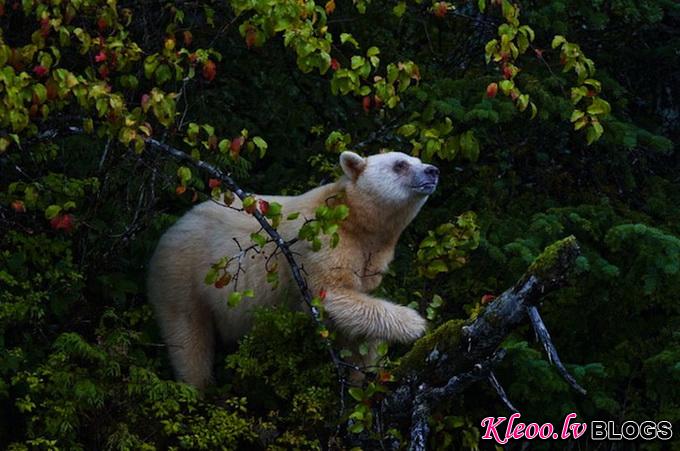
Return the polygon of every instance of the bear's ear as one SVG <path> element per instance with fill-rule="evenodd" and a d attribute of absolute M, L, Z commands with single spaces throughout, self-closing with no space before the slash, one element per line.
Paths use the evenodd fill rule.
<path fill-rule="evenodd" d="M 353 152 L 349 151 L 343 151 L 340 156 L 340 164 L 342 168 L 344 173 L 353 181 L 357 179 L 366 166 L 366 160 L 357 154 Z"/>

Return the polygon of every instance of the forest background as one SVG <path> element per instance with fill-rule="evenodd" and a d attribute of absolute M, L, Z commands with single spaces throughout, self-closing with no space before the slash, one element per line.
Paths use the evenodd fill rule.
<path fill-rule="evenodd" d="M 450 319 L 475 317 L 491 299 L 513 284 L 546 245 L 573 234 L 582 248 L 570 285 L 547 298 L 542 314 L 565 363 L 589 395 L 573 392 L 546 359 L 528 326 L 515 330 L 502 345 L 509 353 L 495 373 L 526 421 L 558 423 L 570 411 L 585 419 L 680 421 L 680 165 L 675 144 L 680 136 L 680 5 L 674 0 L 490 1 L 431 2 L 253 0 L 203 1 L 0 0 L 0 444 L 10 449 L 311 449 L 352 446 L 352 435 L 407 445 L 408 427 L 381 432 L 365 408 L 382 394 L 353 390 L 341 415 L 337 379 L 314 324 L 306 313 L 281 310 L 260 312 L 253 332 L 234 349 L 224 349 L 217 365 L 218 385 L 203 396 L 174 380 L 144 289 L 145 266 L 161 233 L 197 201 L 224 194 L 219 182 L 148 145 L 150 137 L 169 144 L 230 173 L 241 186 L 253 192 L 298 194 L 338 176 L 338 153 L 348 148 L 368 155 L 385 149 L 408 152 L 440 167 L 440 187 L 404 235 L 380 294 L 399 303 L 415 305 L 434 327 Z M 508 411 L 491 388 L 480 382 L 433 412 L 429 445 L 433 449 L 481 447 L 479 420 Z M 386 350 L 387 369 L 376 383 L 388 389 L 390 372 L 408 346 Z"/>

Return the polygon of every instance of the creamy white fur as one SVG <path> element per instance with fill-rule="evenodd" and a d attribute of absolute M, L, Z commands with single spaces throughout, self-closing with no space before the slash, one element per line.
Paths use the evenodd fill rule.
<path fill-rule="evenodd" d="M 300 217 L 293 221 L 283 220 L 278 230 L 286 240 L 294 239 L 305 218 L 313 218 L 315 209 L 321 205 L 342 202 L 350 207 L 350 215 L 340 228 L 340 244 L 333 250 L 326 243 L 321 251 L 313 252 L 307 242 L 299 241 L 292 246 L 308 276 L 308 283 L 315 294 L 326 289 L 325 309 L 334 326 L 349 340 L 366 340 L 373 344 L 381 340 L 409 342 L 423 334 L 427 323 L 415 310 L 368 295 L 381 283 L 383 273 L 392 259 L 398 237 L 426 201 L 427 196 L 413 189 L 414 185 L 421 182 L 426 166 L 418 159 L 399 153 L 378 154 L 364 159 L 351 152 L 344 152 L 339 160 L 346 175 L 337 182 L 317 188 L 296 197 L 270 196 L 255 196 L 260 199 L 282 204 L 284 217 L 293 212 L 301 212 Z M 234 238 L 244 247 L 250 246 L 250 234 L 260 227 L 251 215 L 208 201 L 194 207 L 163 235 L 150 262 L 148 277 L 148 296 L 153 305 L 178 378 L 201 388 L 211 382 L 215 327 L 224 342 L 233 342 L 250 330 L 253 307 L 278 305 L 287 298 L 299 304 L 300 295 L 283 258 L 277 256 L 280 281 L 278 289 L 274 290 L 265 281 L 264 261 L 274 250 L 273 244 L 268 244 L 262 254 L 249 253 L 243 263 L 246 271 L 239 276 L 238 290 L 253 289 L 256 295 L 233 308 L 227 306 L 226 299 L 234 287 L 232 283 L 221 289 L 204 284 L 204 278 L 211 265 L 222 257 L 238 255 L 239 250 Z M 407 171 L 395 172 L 394 165 L 397 161 L 406 162 Z M 237 200 L 232 207 L 241 208 Z M 235 263 L 229 268 L 235 270 Z"/>

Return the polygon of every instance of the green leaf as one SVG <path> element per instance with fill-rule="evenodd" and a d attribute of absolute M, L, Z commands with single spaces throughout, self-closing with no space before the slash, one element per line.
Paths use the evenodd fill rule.
<path fill-rule="evenodd" d="M 398 131 L 396 132 L 405 137 L 409 137 L 416 133 L 417 129 L 416 125 L 412 124 L 406 124 L 402 126 L 397 130 Z"/>
<path fill-rule="evenodd" d="M 347 43 L 347 42 L 351 43 L 354 47 L 358 49 L 359 45 L 355 38 L 350 34 L 348 33 L 341 33 L 340 38 L 342 44 Z"/>
<path fill-rule="evenodd" d="M 158 84 L 161 85 L 172 79 L 172 74 L 171 70 L 169 66 L 165 64 L 161 64 L 155 71 L 155 77 Z"/>
<path fill-rule="evenodd" d="M 512 90 L 515 86 L 513 81 L 509 80 L 502 80 L 499 84 L 499 85 L 504 95 L 509 95 Z"/>
<path fill-rule="evenodd" d="M 360 410 L 356 410 L 348 417 L 351 419 L 360 421 L 364 420 L 365 416 L 364 412 Z"/>
<path fill-rule="evenodd" d="M 570 122 L 575 122 L 579 119 L 583 117 L 585 114 L 586 113 L 580 110 L 576 109 L 572 112 L 570 119 Z"/>
<path fill-rule="evenodd" d="M 206 284 L 211 285 L 215 283 L 218 277 L 218 272 L 215 268 L 211 268 L 206 274 L 204 281 Z"/>
<path fill-rule="evenodd" d="M 460 143 L 461 155 L 465 158 L 472 162 L 478 161 L 479 153 L 479 144 L 472 130 L 468 130 L 460 135 Z"/>
<path fill-rule="evenodd" d="M 448 272 L 448 268 L 447 266 L 443 261 L 439 260 L 435 260 L 431 262 L 430 262 L 427 268 L 428 272 L 431 274 L 435 274 L 444 272 Z"/>
<path fill-rule="evenodd" d="M 177 174 L 183 185 L 187 183 L 191 180 L 192 176 L 191 170 L 187 167 L 182 166 L 177 169 Z"/>
<path fill-rule="evenodd" d="M 364 398 L 364 393 L 362 389 L 357 387 L 353 387 L 349 388 L 348 392 L 351 397 L 357 401 L 362 401 Z"/>
<path fill-rule="evenodd" d="M 362 67 L 366 62 L 365 58 L 361 56 L 355 55 L 351 57 L 351 68 L 355 70 L 356 70 Z"/>
<path fill-rule="evenodd" d="M 363 356 L 364 356 L 368 355 L 369 351 L 369 348 L 367 344 L 365 343 L 361 343 L 359 347 L 359 354 Z"/>
<path fill-rule="evenodd" d="M 227 303 L 229 307 L 235 307 L 242 301 L 243 295 L 241 292 L 236 291 L 231 293 L 228 297 Z"/>
<path fill-rule="evenodd" d="M 599 140 L 602 135 L 604 130 L 602 126 L 599 122 L 592 122 L 590 127 L 588 127 L 586 134 L 587 143 L 589 145 Z"/>
<path fill-rule="evenodd" d="M 61 212 L 62 208 L 61 206 L 57 205 L 51 205 L 47 207 L 45 211 L 45 215 L 46 219 L 50 220 L 54 218 Z"/>
<path fill-rule="evenodd" d="M 587 109 L 588 113 L 592 115 L 605 115 L 610 113 L 611 109 L 609 103 L 602 99 L 598 97 L 594 97 L 591 105 Z"/>
<path fill-rule="evenodd" d="M 246 208 L 250 207 L 255 204 L 256 200 L 253 196 L 247 196 L 242 202 L 243 207 Z"/>
<path fill-rule="evenodd" d="M 227 153 L 230 149 L 231 141 L 227 139 L 223 139 L 218 143 L 218 148 L 221 153 Z"/>
<path fill-rule="evenodd" d="M 264 157 L 265 154 L 268 147 L 268 145 L 265 140 L 258 136 L 253 137 L 253 143 L 256 145 L 260 152 L 259 155 L 260 158 Z"/>
<path fill-rule="evenodd" d="M 348 428 L 349 432 L 356 434 L 358 434 L 364 431 L 365 428 L 364 427 L 363 423 L 359 422 L 357 422 Z"/>
<path fill-rule="evenodd" d="M 397 17 L 402 17 L 406 10 L 406 3 L 403 1 L 399 1 L 396 6 L 394 6 L 392 10 L 393 14 Z"/>
<path fill-rule="evenodd" d="M 250 236 L 251 241 L 258 245 L 261 248 L 265 246 L 267 240 L 265 237 L 258 233 L 252 233 Z"/>
<path fill-rule="evenodd" d="M 524 33 L 528 37 L 529 41 L 534 41 L 535 37 L 535 35 L 534 30 L 530 27 L 526 25 L 524 25 L 519 27 L 519 30 Z"/>
<path fill-rule="evenodd" d="M 554 49 L 567 42 L 565 38 L 564 37 L 560 35 L 556 35 L 553 39 L 552 44 L 552 48 Z"/>
<path fill-rule="evenodd" d="M 271 218 L 272 218 L 277 216 L 281 214 L 282 209 L 282 205 L 280 203 L 274 202 L 270 202 L 266 217 Z"/>
<path fill-rule="evenodd" d="M 601 82 L 597 80 L 588 78 L 590 79 L 588 79 L 584 80 L 583 84 L 591 86 L 598 94 L 601 90 Z"/>
<path fill-rule="evenodd" d="M 443 300 L 439 295 L 435 294 L 433 297 L 431 302 L 430 305 L 435 308 L 440 306 L 443 304 Z"/>

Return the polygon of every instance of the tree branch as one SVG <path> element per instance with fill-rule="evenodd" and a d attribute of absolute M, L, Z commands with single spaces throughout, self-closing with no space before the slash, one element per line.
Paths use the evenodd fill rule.
<path fill-rule="evenodd" d="M 410 450 L 424 450 L 429 431 L 428 420 L 431 409 L 461 392 L 470 384 L 479 380 L 488 380 L 509 410 L 516 410 L 493 374 L 493 368 L 506 354 L 498 348 L 509 333 L 530 318 L 551 360 L 565 380 L 581 394 L 586 394 L 561 363 L 545 326 L 540 318 L 536 305 L 545 295 L 564 285 L 576 258 L 580 255 L 579 246 L 573 236 L 557 242 L 547 248 L 534 262 L 516 284 L 493 301 L 472 321 L 451 320 L 445 323 L 430 334 L 417 341 L 412 348 L 401 360 L 395 374 L 398 386 L 381 404 L 380 408 L 385 421 L 395 423 L 406 419 L 405 413 L 411 412 Z"/>

